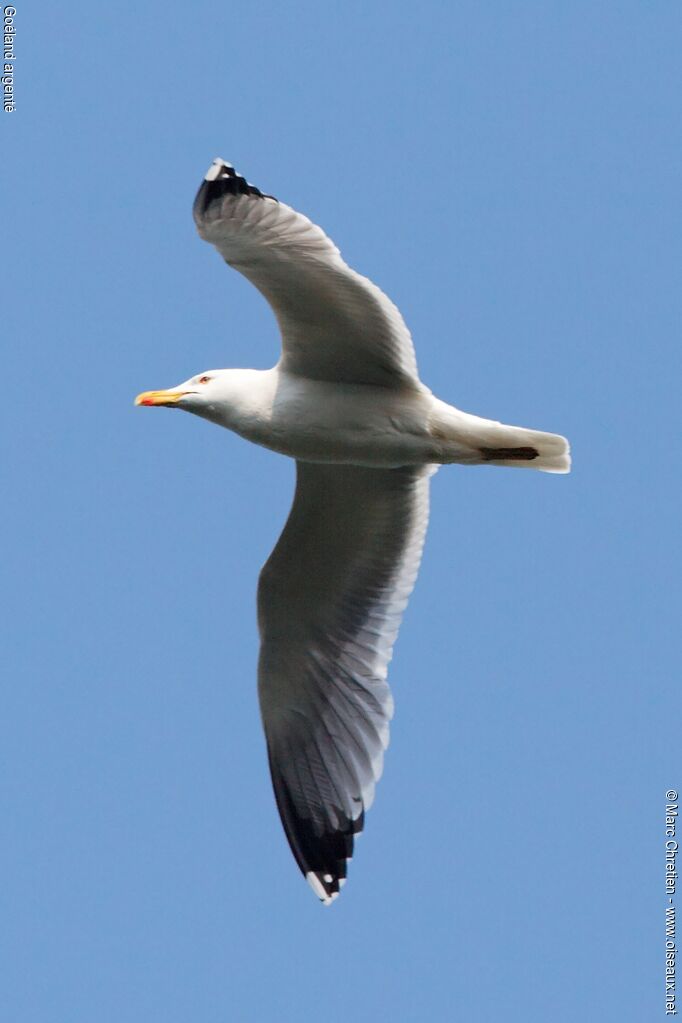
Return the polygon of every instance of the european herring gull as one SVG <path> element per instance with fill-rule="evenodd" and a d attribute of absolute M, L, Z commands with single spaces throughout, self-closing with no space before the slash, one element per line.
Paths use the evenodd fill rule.
<path fill-rule="evenodd" d="M 570 469 L 569 447 L 564 437 L 503 424 L 468 414 L 436 398 L 419 379 L 412 339 L 398 309 L 371 281 L 350 269 L 331 240 L 308 218 L 251 185 L 222 159 L 215 159 L 193 203 L 199 236 L 214 245 L 224 260 L 250 280 L 270 303 L 281 330 L 282 356 L 274 369 L 209 369 L 170 389 L 140 393 L 135 404 L 183 409 L 232 430 L 251 441 L 296 459 L 297 479 L 293 505 L 285 528 L 258 580 L 258 618 L 261 641 L 258 675 L 259 699 L 276 802 L 293 855 L 316 895 L 328 905 L 338 893 L 381 772 L 394 707 L 386 675 L 402 616 L 418 570 L 428 520 L 429 478 L 441 464 L 496 465 L 564 473 Z"/>

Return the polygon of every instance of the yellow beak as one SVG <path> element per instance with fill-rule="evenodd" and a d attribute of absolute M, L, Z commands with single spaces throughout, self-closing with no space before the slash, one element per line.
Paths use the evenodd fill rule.
<path fill-rule="evenodd" d="M 152 391 L 143 392 L 135 398 L 135 405 L 156 406 L 171 406 L 175 404 L 188 392 L 184 391 L 160 390 Z"/>

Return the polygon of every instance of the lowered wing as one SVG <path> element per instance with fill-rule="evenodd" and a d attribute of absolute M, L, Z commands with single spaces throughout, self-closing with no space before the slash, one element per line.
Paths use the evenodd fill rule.
<path fill-rule="evenodd" d="M 346 862 L 353 852 L 353 836 L 362 829 L 364 812 L 371 804 L 388 740 L 393 704 L 386 676 L 400 622 L 418 571 L 428 518 L 429 477 L 433 467 L 377 469 L 298 462 L 296 494 L 288 522 L 260 577 L 258 599 L 260 633 L 259 694 L 275 797 L 292 852 L 316 894 L 326 903 L 334 899 L 346 874 Z"/>

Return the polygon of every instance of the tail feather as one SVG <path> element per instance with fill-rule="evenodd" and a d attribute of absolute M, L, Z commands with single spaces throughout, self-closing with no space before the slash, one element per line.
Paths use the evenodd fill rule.
<path fill-rule="evenodd" d="M 559 435 L 500 424 L 491 424 L 490 435 L 482 439 L 479 449 L 482 463 L 521 468 L 530 468 L 553 473 L 569 473 L 571 465 L 570 448 L 567 439 Z"/>
<path fill-rule="evenodd" d="M 530 468 L 552 473 L 569 473 L 571 465 L 570 450 L 567 439 L 560 435 L 504 424 L 497 421 L 476 416 L 433 399 L 433 411 L 429 424 L 431 436 L 438 444 L 436 456 L 432 461 L 441 463 L 486 464 L 522 468 Z"/>

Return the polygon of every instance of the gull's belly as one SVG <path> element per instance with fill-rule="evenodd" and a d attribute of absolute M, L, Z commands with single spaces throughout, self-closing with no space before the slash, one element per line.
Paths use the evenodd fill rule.
<path fill-rule="evenodd" d="M 271 449 L 304 461 L 340 463 L 382 467 L 395 467 L 408 464 L 425 464 L 433 459 L 434 445 L 428 426 L 431 394 L 412 390 L 401 391 L 365 385 L 341 385 L 309 380 L 301 381 L 289 379 L 277 391 L 268 419 L 254 426 L 254 430 L 239 430 L 248 438 Z"/>

